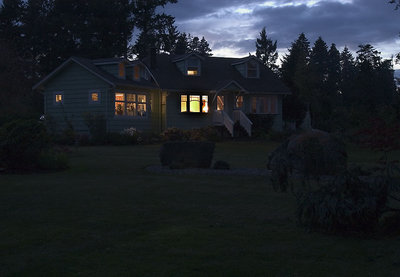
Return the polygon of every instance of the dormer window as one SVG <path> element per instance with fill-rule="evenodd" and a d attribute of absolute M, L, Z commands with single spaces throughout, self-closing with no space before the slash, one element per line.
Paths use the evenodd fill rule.
<path fill-rule="evenodd" d="M 258 78 L 258 63 L 256 61 L 252 60 L 251 60 L 247 62 L 247 78 Z"/>
<path fill-rule="evenodd" d="M 186 74 L 189 76 L 199 76 L 200 74 L 200 60 L 197 58 L 189 58 L 186 63 L 187 63 L 186 69 Z"/>

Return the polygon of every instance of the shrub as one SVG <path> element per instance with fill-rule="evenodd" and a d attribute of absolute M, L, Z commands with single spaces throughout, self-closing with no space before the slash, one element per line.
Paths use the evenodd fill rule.
<path fill-rule="evenodd" d="M 164 141 L 182 141 L 187 140 L 187 133 L 184 131 L 178 128 L 172 127 L 174 128 L 169 128 L 162 132 L 161 136 Z"/>
<path fill-rule="evenodd" d="M 352 173 L 347 172 L 346 174 L 342 175 L 313 191 L 304 191 L 298 195 L 297 217 L 300 224 L 312 229 L 322 230 L 327 232 L 340 233 L 368 233 L 374 231 L 378 225 L 379 219 L 383 212 L 387 201 L 387 187 L 383 181 L 378 179 L 373 183 L 362 181 Z"/>
<path fill-rule="evenodd" d="M 273 115 L 269 115 L 251 114 L 247 114 L 248 117 L 251 121 L 253 123 L 252 128 L 252 132 L 254 137 L 263 137 L 267 135 L 267 134 L 271 129 L 273 125 L 274 117 Z"/>
<path fill-rule="evenodd" d="M 106 122 L 105 118 L 103 114 L 85 113 L 83 116 L 86 125 L 87 125 L 89 132 L 91 136 L 91 140 L 95 143 L 104 143 L 106 140 Z"/>
<path fill-rule="evenodd" d="M 16 120 L 3 125 L 0 129 L 0 162 L 7 170 L 25 170 L 35 168 L 37 164 L 40 155 L 43 150 L 48 149 L 50 140 L 44 125 L 35 120 Z"/>
<path fill-rule="evenodd" d="M 193 167 L 206 168 L 210 167 L 214 152 L 215 144 L 211 142 L 196 142 L 192 141 L 182 142 L 175 141 L 177 142 L 167 142 L 162 145 L 160 152 L 160 160 L 162 165 L 165 166 L 184 168 Z"/>
<path fill-rule="evenodd" d="M 213 169 L 222 170 L 229 170 L 230 168 L 230 166 L 228 162 L 219 160 L 214 163 Z"/>
<path fill-rule="evenodd" d="M 195 141 L 212 141 L 216 142 L 221 140 L 221 137 L 215 127 L 208 126 L 208 127 L 193 129 L 186 131 L 185 130 L 186 137 L 188 140 Z"/>

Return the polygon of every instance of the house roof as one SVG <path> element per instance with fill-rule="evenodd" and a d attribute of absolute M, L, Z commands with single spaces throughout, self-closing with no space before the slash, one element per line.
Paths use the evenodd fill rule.
<path fill-rule="evenodd" d="M 158 54 L 156 60 L 156 65 L 151 69 L 149 57 L 142 60 L 148 67 L 158 82 L 159 86 L 163 89 L 170 90 L 217 91 L 228 86 L 233 82 L 243 90 L 249 93 L 262 93 L 285 94 L 290 94 L 290 90 L 282 83 L 272 71 L 263 65 L 260 65 L 260 78 L 246 78 L 233 66 L 247 61 L 250 57 L 242 58 L 204 57 L 202 61 L 200 76 L 189 76 L 182 74 L 174 62 L 182 60 L 181 56 L 177 58 L 166 54 Z"/>
<path fill-rule="evenodd" d="M 152 68 L 149 56 L 141 61 L 137 60 L 131 62 L 123 58 L 96 59 L 94 60 L 78 57 L 72 57 L 58 67 L 33 87 L 34 90 L 44 85 L 67 66 L 74 62 L 81 66 L 113 87 L 159 88 L 170 91 L 217 92 L 230 88 L 232 86 L 245 93 L 280 94 L 290 94 L 290 90 L 284 85 L 270 69 L 266 67 L 256 58 L 252 56 L 243 58 L 201 57 L 201 72 L 200 76 L 187 76 L 180 71 L 176 63 L 198 54 L 190 53 L 185 55 L 175 56 L 164 54 L 158 54 L 155 59 L 156 63 Z M 110 64 L 117 64 L 124 61 L 128 65 L 142 64 L 149 71 L 153 81 L 141 79 L 140 81 L 121 79 L 100 68 L 99 65 Z M 250 61 L 248 60 L 253 59 L 260 63 L 259 69 L 259 78 L 245 78 L 234 66 Z"/>
<path fill-rule="evenodd" d="M 138 81 L 122 79 L 118 78 L 104 70 L 103 70 L 94 64 L 99 64 L 118 63 L 125 60 L 117 58 L 109 59 L 102 59 L 92 60 L 80 57 L 71 57 L 54 70 L 43 79 L 33 86 L 34 90 L 44 85 L 60 72 L 67 66 L 73 62 L 81 66 L 110 85 L 114 87 L 120 86 L 123 87 L 128 87 L 133 86 L 135 87 L 152 88 L 157 86 L 153 83 L 145 80 Z M 106 63 L 103 61 L 109 61 Z M 111 62 L 113 60 L 116 62 Z"/>

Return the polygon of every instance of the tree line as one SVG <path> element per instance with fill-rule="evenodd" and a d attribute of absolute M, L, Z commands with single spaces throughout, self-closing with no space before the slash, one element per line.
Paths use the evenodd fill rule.
<path fill-rule="evenodd" d="M 182 54 L 189 51 L 194 51 L 206 55 L 211 55 L 211 50 L 205 38 L 194 37 L 189 34 L 179 32 L 175 24 L 175 18 L 157 10 L 169 3 L 176 3 L 178 0 L 119 0 L 115 1 L 97 0 L 81 0 L 77 1 L 63 0 L 4 0 L 0 12 L 0 38 L 12 47 L 18 49 L 18 53 L 21 58 L 30 60 L 34 63 L 36 71 L 40 76 L 52 70 L 63 61 L 73 55 L 90 58 L 119 57 L 145 57 L 149 52 L 149 48 L 155 47 L 157 51 L 176 54 Z M 134 33 L 138 34 L 137 38 L 132 37 Z"/>
<path fill-rule="evenodd" d="M 176 26 L 174 17 L 159 11 L 168 3 L 176 3 L 178 0 L 118 0 L 114 1 L 100 0 L 3 0 L 0 10 L 0 55 L 1 59 L 0 68 L 0 117 L 7 117 L 13 114 L 17 116 L 34 112 L 41 113 L 42 109 L 42 102 L 40 94 L 34 94 L 31 90 L 32 85 L 71 56 L 79 56 L 92 59 L 112 57 L 143 58 L 149 54 L 150 48 L 155 48 L 158 53 L 181 54 L 189 52 L 196 52 L 202 55 L 210 56 L 212 51 L 206 39 L 179 32 Z"/>
<path fill-rule="evenodd" d="M 391 117 L 391 119 L 400 119 L 399 97 L 394 82 L 392 61 L 383 59 L 378 51 L 370 44 L 359 45 L 355 58 L 346 46 L 340 53 L 334 43 L 329 46 L 320 36 L 315 42 L 312 47 L 305 34 L 301 33 L 297 39 L 291 44 L 287 54 L 282 57 L 280 69 L 276 66 L 277 56 L 277 42 L 267 37 L 264 27 L 256 43 L 256 55 L 272 70 L 278 73 L 283 82 L 290 88 L 292 94 L 284 99 L 284 105 L 283 109 L 285 121 L 294 121 L 300 124 L 307 110 L 310 110 L 314 127 L 329 131 L 340 129 L 346 129 L 363 124 L 363 121 L 373 116 Z"/>

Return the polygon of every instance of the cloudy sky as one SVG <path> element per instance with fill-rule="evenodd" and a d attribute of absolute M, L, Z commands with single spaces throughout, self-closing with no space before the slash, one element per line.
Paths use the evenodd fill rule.
<path fill-rule="evenodd" d="M 258 36 L 263 26 L 265 26 L 269 37 L 278 41 L 279 53 L 283 54 L 300 33 L 304 32 L 312 45 L 319 35 L 329 44 L 334 43 L 341 49 L 346 45 L 355 52 L 359 44 L 369 43 L 376 47 L 386 59 L 400 51 L 400 10 L 395 11 L 393 5 L 387 4 L 388 0 L 251 0 L 178 0 L 177 4 L 168 4 L 163 11 L 174 16 L 180 32 L 188 32 L 196 36 L 205 36 L 211 47 L 215 56 L 244 56 L 255 52 L 255 40 Z M 400 68 L 399 64 L 395 68 Z"/>

